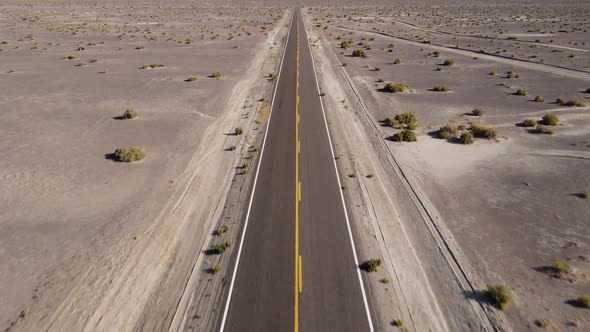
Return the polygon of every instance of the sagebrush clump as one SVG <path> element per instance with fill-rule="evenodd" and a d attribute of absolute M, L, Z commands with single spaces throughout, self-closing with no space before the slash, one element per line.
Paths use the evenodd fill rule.
<path fill-rule="evenodd" d="M 466 132 L 461 134 L 460 139 L 461 143 L 466 145 L 473 144 L 474 142 L 474 137 L 472 133 L 470 132 Z"/>
<path fill-rule="evenodd" d="M 395 115 L 394 120 L 398 123 L 400 128 L 414 130 L 417 126 L 417 120 L 414 114 L 413 113 L 405 112 L 406 113 L 402 113 Z"/>
<path fill-rule="evenodd" d="M 366 52 L 362 49 L 358 49 L 354 51 L 353 50 L 352 56 L 355 57 L 359 57 L 366 58 L 367 56 Z"/>
<path fill-rule="evenodd" d="M 138 112 L 136 110 L 132 109 L 128 109 L 124 112 L 123 117 L 125 119 L 134 119 L 138 117 Z"/>
<path fill-rule="evenodd" d="M 585 103 L 580 100 L 576 98 L 568 100 L 562 104 L 565 106 L 574 107 L 585 107 L 586 105 Z"/>
<path fill-rule="evenodd" d="M 406 84 L 400 83 L 388 83 L 384 86 L 383 90 L 384 92 L 395 93 L 402 93 L 408 90 L 408 86 Z"/>
<path fill-rule="evenodd" d="M 437 131 L 437 136 L 442 139 L 445 139 L 456 138 L 459 132 L 458 128 L 455 126 L 450 125 L 446 125 L 442 127 Z"/>
<path fill-rule="evenodd" d="M 391 139 L 394 141 L 399 142 L 413 142 L 417 141 L 417 137 L 413 131 L 408 129 L 405 129 L 400 132 L 393 135 L 392 135 Z"/>
<path fill-rule="evenodd" d="M 489 139 L 496 139 L 498 136 L 498 131 L 494 128 L 486 127 L 482 126 L 479 122 L 474 121 L 470 123 L 470 129 L 474 136 L 477 136 Z"/>
<path fill-rule="evenodd" d="M 435 86 L 433 87 L 433 91 L 438 92 L 448 92 L 452 91 L 452 89 L 446 86 L 440 85 L 439 86 Z"/>
<path fill-rule="evenodd" d="M 130 162 L 139 161 L 145 158 L 146 154 L 142 148 L 136 147 L 120 147 L 115 150 L 114 155 L 114 160 L 122 162 Z"/>
<path fill-rule="evenodd" d="M 549 113 L 542 117 L 543 123 L 544 124 L 550 126 L 555 126 L 559 123 L 559 119 L 558 118 L 555 114 L 551 113 Z"/>
<path fill-rule="evenodd" d="M 443 65 L 447 66 L 451 66 L 455 64 L 455 60 L 453 59 L 446 59 L 443 64 Z"/>
<path fill-rule="evenodd" d="M 488 285 L 487 289 L 485 293 L 491 301 L 492 301 L 502 310 L 509 308 L 512 302 L 512 297 L 508 288 L 506 285 Z"/>
<path fill-rule="evenodd" d="M 536 127 L 537 125 L 537 121 L 533 119 L 529 118 L 525 119 L 524 118 L 522 125 L 525 127 Z"/>
<path fill-rule="evenodd" d="M 381 264 L 382 263 L 380 259 L 370 259 L 366 261 L 363 264 L 362 268 L 363 268 L 368 272 L 377 272 L 378 268 Z"/>

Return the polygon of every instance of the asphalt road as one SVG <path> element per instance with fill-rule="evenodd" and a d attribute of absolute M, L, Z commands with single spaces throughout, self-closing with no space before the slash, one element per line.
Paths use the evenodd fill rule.
<path fill-rule="evenodd" d="M 233 286 L 223 326 L 223 331 L 369 331 L 370 327 L 355 260 L 339 185 L 317 86 L 312 59 L 300 11 L 297 9 L 292 21 L 264 147 L 256 185 L 252 197 L 252 203 Z M 298 138 L 300 142 L 299 155 L 297 144 Z"/>

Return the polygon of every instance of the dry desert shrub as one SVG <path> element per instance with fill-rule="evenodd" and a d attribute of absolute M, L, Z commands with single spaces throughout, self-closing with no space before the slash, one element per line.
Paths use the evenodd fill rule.
<path fill-rule="evenodd" d="M 488 285 L 487 289 L 485 293 L 491 301 L 492 301 L 502 310 L 509 308 L 512 302 L 512 297 L 508 288 L 506 285 Z"/>
<path fill-rule="evenodd" d="M 480 108 L 476 108 L 472 110 L 472 115 L 477 116 L 483 116 L 485 112 Z"/>
<path fill-rule="evenodd" d="M 452 89 L 446 86 L 440 85 L 439 86 L 435 86 L 433 87 L 433 91 L 438 92 L 448 92 L 452 91 Z"/>
<path fill-rule="evenodd" d="M 537 121 L 533 119 L 529 118 L 523 120 L 522 125 L 525 127 L 536 127 L 537 125 Z"/>
<path fill-rule="evenodd" d="M 555 130 L 542 125 L 537 125 L 535 129 L 538 134 L 544 134 L 553 135 L 555 134 Z"/>
<path fill-rule="evenodd" d="M 123 117 L 125 119 L 134 119 L 138 117 L 138 112 L 136 110 L 132 109 L 128 109 L 124 112 Z"/>
<path fill-rule="evenodd" d="M 542 117 L 543 123 L 544 124 L 550 126 L 555 126 L 559 123 L 559 119 L 558 118 L 555 114 L 551 113 L 549 113 Z"/>
<path fill-rule="evenodd" d="M 353 51 L 352 56 L 355 57 L 359 57 L 366 58 L 367 56 L 366 52 L 365 51 L 361 49 L 356 49 L 358 50 Z"/>
<path fill-rule="evenodd" d="M 472 133 L 470 132 L 466 132 L 461 134 L 460 139 L 461 143 L 466 145 L 473 144 L 474 142 L 474 138 Z"/>
<path fill-rule="evenodd" d="M 459 131 L 457 127 L 452 125 L 446 125 L 442 127 L 437 131 L 437 136 L 442 139 L 448 139 L 457 137 Z"/>
<path fill-rule="evenodd" d="M 392 140 L 398 142 L 413 142 L 417 141 L 417 137 L 413 131 L 408 129 L 405 129 L 400 132 L 393 135 L 391 137 Z"/>
<path fill-rule="evenodd" d="M 129 162 L 140 161 L 146 157 L 146 153 L 141 148 L 137 147 L 120 147 L 115 150 L 114 155 L 114 160 L 121 162 Z"/>
<path fill-rule="evenodd" d="M 568 100 L 561 104 L 565 105 L 563 106 L 576 107 L 585 107 L 586 105 L 585 103 L 580 100 L 576 98 L 574 98 L 569 100 Z"/>
<path fill-rule="evenodd" d="M 408 86 L 406 84 L 400 83 L 388 83 L 384 86 L 383 90 L 384 92 L 395 93 L 402 93 L 407 91 L 408 90 Z"/>
<path fill-rule="evenodd" d="M 474 136 L 483 137 L 483 138 L 492 139 L 496 139 L 498 136 L 498 131 L 494 128 L 486 127 L 482 126 L 479 122 L 475 121 L 474 121 L 470 123 L 470 129 Z"/>

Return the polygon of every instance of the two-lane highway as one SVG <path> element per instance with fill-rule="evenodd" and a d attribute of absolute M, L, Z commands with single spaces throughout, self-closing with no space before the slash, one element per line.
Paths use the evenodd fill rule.
<path fill-rule="evenodd" d="M 372 325 L 356 257 L 351 230 L 341 191 L 324 113 L 319 94 L 314 66 L 300 10 L 296 8 L 290 27 L 268 126 L 245 223 L 229 288 L 225 310 L 219 326 L 222 331 L 372 331 Z"/>

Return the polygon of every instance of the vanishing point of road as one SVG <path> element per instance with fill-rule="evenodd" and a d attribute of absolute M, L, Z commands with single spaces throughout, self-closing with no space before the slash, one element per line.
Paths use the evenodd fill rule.
<path fill-rule="evenodd" d="M 344 203 L 323 107 L 320 98 L 312 55 L 300 10 L 296 9 L 290 26 L 268 125 L 241 240 L 220 326 L 222 331 L 373 331 L 373 328 L 356 256 L 351 229 Z"/>

